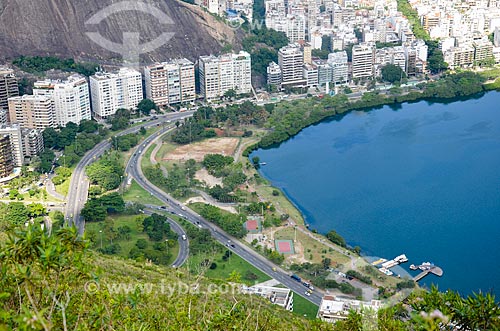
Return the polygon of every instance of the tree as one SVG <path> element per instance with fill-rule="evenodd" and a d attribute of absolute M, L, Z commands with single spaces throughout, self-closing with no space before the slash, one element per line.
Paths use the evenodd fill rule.
<path fill-rule="evenodd" d="M 90 133 L 94 133 L 99 129 L 99 125 L 96 121 L 92 120 L 82 120 L 79 125 L 78 130 L 80 132 Z"/>
<path fill-rule="evenodd" d="M 439 47 L 438 42 L 433 40 L 427 40 L 426 43 L 428 47 L 428 55 L 429 53 L 428 59 L 427 66 L 431 73 L 439 73 L 444 70 L 448 69 L 448 64 L 444 60 L 443 54 Z"/>
<path fill-rule="evenodd" d="M 6 218 L 14 225 L 21 225 L 28 221 L 30 217 L 29 216 L 29 212 L 25 205 L 21 202 L 12 202 L 8 205 L 7 209 L 7 213 Z"/>
<path fill-rule="evenodd" d="M 326 237 L 332 242 L 343 247 L 346 247 L 346 244 L 344 238 L 341 237 L 336 231 L 332 230 L 326 234 Z"/>
<path fill-rule="evenodd" d="M 406 78 L 406 74 L 401 67 L 398 66 L 393 64 L 388 64 L 383 67 L 381 71 L 382 75 L 382 79 L 387 82 L 392 83 L 400 81 L 402 78 Z"/>
<path fill-rule="evenodd" d="M 86 202 L 86 203 L 84 207 L 81 212 L 82 217 L 87 221 L 92 222 L 92 221 L 96 222 L 100 222 L 105 220 L 107 215 L 106 208 L 99 204 L 98 199 L 91 199 Z"/>
<path fill-rule="evenodd" d="M 228 278 L 227 279 L 228 282 L 239 283 L 241 283 L 241 275 L 238 271 L 234 270 L 230 273 L 230 274 Z"/>
<path fill-rule="evenodd" d="M 149 99 L 142 99 L 137 106 L 137 110 L 141 113 L 147 116 L 150 115 L 151 111 L 154 110 L 158 110 L 158 106 L 155 103 L 155 102 Z"/>
<path fill-rule="evenodd" d="M 49 127 L 42 132 L 44 145 L 47 148 L 53 148 L 57 146 L 58 146 L 57 143 L 59 139 L 59 133 L 54 129 L 55 128 Z"/>
<path fill-rule="evenodd" d="M 28 213 L 30 217 L 35 218 L 47 215 L 47 211 L 45 207 L 42 204 L 38 203 L 33 203 L 29 205 L 28 204 L 27 210 L 28 208 Z"/>
<path fill-rule="evenodd" d="M 228 90 L 224 93 L 224 97 L 227 99 L 231 100 L 235 98 L 237 94 L 235 90 L 234 89 L 230 89 Z"/>
<path fill-rule="evenodd" d="M 325 258 L 322 260 L 322 264 L 324 268 L 324 269 L 328 269 L 330 267 L 331 263 L 331 259 L 329 258 Z"/>

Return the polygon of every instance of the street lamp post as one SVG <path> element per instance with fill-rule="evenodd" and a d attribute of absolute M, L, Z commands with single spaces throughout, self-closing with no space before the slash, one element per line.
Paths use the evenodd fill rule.
<path fill-rule="evenodd" d="M 99 230 L 100 236 L 100 247 L 102 251 L 102 230 Z"/>

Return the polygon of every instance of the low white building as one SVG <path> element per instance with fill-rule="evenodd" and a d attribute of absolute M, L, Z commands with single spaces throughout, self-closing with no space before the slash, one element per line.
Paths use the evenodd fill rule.
<path fill-rule="evenodd" d="M 290 289 L 286 288 L 282 288 L 273 286 L 267 286 L 263 284 L 258 284 L 250 287 L 242 286 L 241 291 L 245 294 L 250 294 L 259 295 L 268 299 L 272 303 L 280 306 L 290 311 L 293 311 L 293 293 Z"/>
<path fill-rule="evenodd" d="M 340 320 L 347 319 L 350 310 L 354 310 L 359 312 L 363 312 L 365 310 L 370 310 L 374 312 L 381 308 L 382 304 L 380 300 L 363 301 L 346 298 L 330 295 L 325 295 L 322 299 L 318 312 L 317 317 L 324 321 L 333 323 Z"/>

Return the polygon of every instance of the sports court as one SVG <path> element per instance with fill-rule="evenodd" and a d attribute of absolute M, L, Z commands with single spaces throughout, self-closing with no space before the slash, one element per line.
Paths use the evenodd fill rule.
<path fill-rule="evenodd" d="M 248 219 L 245 223 L 245 229 L 250 233 L 260 233 L 261 231 L 261 224 L 260 220 L 256 219 Z"/>
<path fill-rule="evenodd" d="M 294 254 L 294 246 L 292 240 L 275 240 L 275 247 L 277 251 L 281 254 Z"/>

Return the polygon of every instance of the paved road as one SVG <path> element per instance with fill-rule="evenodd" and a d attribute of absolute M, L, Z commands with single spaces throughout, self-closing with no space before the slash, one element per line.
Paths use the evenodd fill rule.
<path fill-rule="evenodd" d="M 208 229 L 213 237 L 233 252 L 261 271 L 273 278 L 316 305 L 320 304 L 322 298 L 322 294 L 316 290 L 309 296 L 305 296 L 306 287 L 300 283 L 292 279 L 289 274 L 253 250 L 221 230 L 220 228 L 206 220 L 161 190 L 144 177 L 140 164 L 142 156 L 157 136 L 161 135 L 172 129 L 172 127 L 166 127 L 154 135 L 150 136 L 141 143 L 137 149 L 139 151 L 132 155 L 126 168 L 127 178 L 134 178 L 138 184 L 168 206 L 164 206 L 170 211 L 176 214 L 195 225 L 201 228 Z"/>
<path fill-rule="evenodd" d="M 73 172 L 67 197 L 67 203 L 65 217 L 69 225 L 74 225 L 79 228 L 79 233 L 83 235 L 85 223 L 80 213 L 87 199 L 88 195 L 89 182 L 85 174 L 85 168 L 100 157 L 106 151 L 111 148 L 110 140 L 104 140 L 98 144 L 91 150 L 86 153 L 77 165 Z M 156 126 L 169 121 L 174 121 L 192 115 L 192 112 L 183 112 L 164 115 L 155 120 L 138 125 L 127 129 L 116 134 L 116 136 L 120 136 L 139 131 L 142 126 L 146 128 Z"/>

